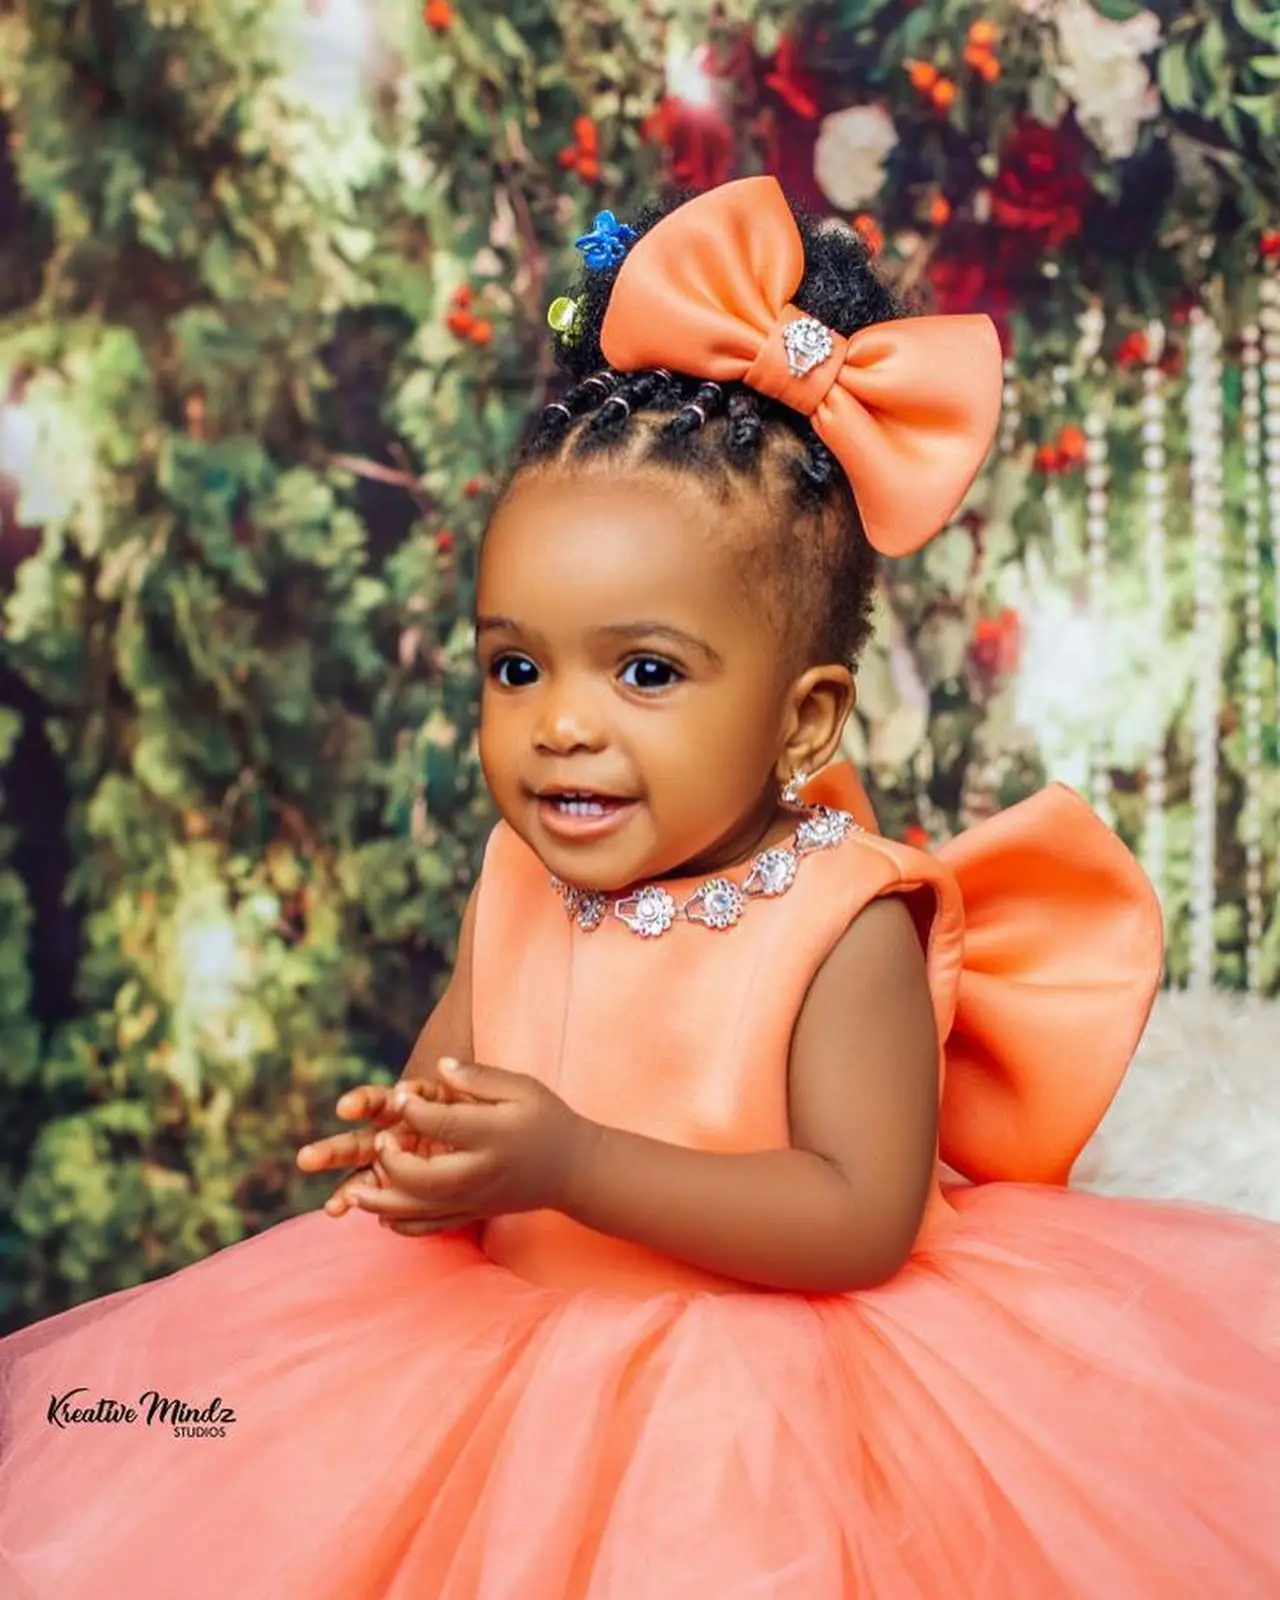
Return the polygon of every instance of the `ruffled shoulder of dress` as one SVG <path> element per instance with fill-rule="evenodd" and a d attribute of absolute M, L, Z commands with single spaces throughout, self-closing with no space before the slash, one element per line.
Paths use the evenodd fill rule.
<path fill-rule="evenodd" d="M 939 1148 L 947 1164 L 975 1182 L 999 1180 L 1062 1183 L 1110 1104 L 1145 1027 L 1163 972 L 1163 924 L 1158 900 L 1139 862 L 1075 791 L 1057 783 L 967 831 L 931 855 L 877 836 L 872 809 L 853 768 L 842 762 L 819 775 L 806 790 L 806 800 L 852 810 L 866 830 L 865 845 L 893 861 L 897 872 L 883 894 L 931 886 L 938 906 L 929 933 L 929 966 L 946 1054 Z"/>

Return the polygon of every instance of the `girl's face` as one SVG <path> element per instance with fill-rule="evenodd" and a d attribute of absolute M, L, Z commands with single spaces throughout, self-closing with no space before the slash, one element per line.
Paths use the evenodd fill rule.
<path fill-rule="evenodd" d="M 797 715 L 796 685 L 781 680 L 776 638 L 747 590 L 734 557 L 732 515 L 692 483 L 649 473 L 569 477 L 552 471 L 519 478 L 488 529 L 477 578 L 477 647 L 482 677 L 480 757 L 488 784 L 503 817 L 557 876 L 579 887 L 614 891 L 647 878 L 715 870 L 742 860 L 795 825 L 776 803 L 778 777 L 791 774 L 788 745 L 806 719 Z"/>

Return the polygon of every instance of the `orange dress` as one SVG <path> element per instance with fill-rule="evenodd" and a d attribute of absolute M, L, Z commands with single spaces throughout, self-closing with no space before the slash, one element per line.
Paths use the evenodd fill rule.
<path fill-rule="evenodd" d="M 1065 1188 L 1066 1173 L 1115 1091 L 1147 1014 L 1160 972 L 1160 920 L 1149 888 L 1129 855 L 1069 790 L 1051 788 L 929 855 L 880 839 L 852 771 L 840 766 L 817 779 L 808 796 L 855 811 L 867 828 L 804 858 L 788 893 L 756 901 L 730 931 L 678 922 L 659 939 L 639 938 L 615 918 L 588 932 L 572 923 L 539 861 L 504 824 L 491 836 L 475 923 L 474 1025 L 477 1058 L 541 1077 L 587 1117 L 712 1151 L 785 1147 L 788 1040 L 811 977 L 855 913 L 877 895 L 909 892 L 923 933 L 944 1054 L 941 1155 L 974 1182 L 935 1188 L 915 1252 L 893 1281 L 869 1292 L 811 1295 L 751 1289 L 538 1212 L 493 1220 L 480 1247 L 460 1237 L 399 1238 L 365 1215 L 298 1217 L 162 1280 L 69 1311 L 0 1342 L 0 1594 L 7 1600 L 966 1600 L 1256 1600 L 1280 1594 L 1280 1230 L 1222 1211 L 1094 1197 Z M 149 1390 L 190 1405 L 189 1437 L 145 1410 Z M 135 1406 L 134 1420 L 85 1420 L 107 1398 Z"/>

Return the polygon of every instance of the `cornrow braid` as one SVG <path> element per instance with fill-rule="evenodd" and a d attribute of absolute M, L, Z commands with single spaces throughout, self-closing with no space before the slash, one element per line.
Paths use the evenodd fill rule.
<path fill-rule="evenodd" d="M 718 382 L 705 382 L 698 387 L 692 399 L 683 404 L 673 421 L 667 424 L 662 431 L 663 438 L 680 439 L 689 433 L 706 425 L 708 418 L 717 414 L 724 408 L 726 402 L 725 391 Z"/>
<path fill-rule="evenodd" d="M 855 662 L 869 634 L 876 566 L 845 473 L 806 417 L 738 382 L 717 382 L 663 368 L 622 373 L 612 370 L 600 349 L 601 330 L 620 266 L 584 272 L 573 293 L 578 307 L 571 336 L 557 345 L 556 362 L 570 385 L 541 410 L 518 454 L 503 498 L 525 471 L 549 467 L 572 471 L 575 461 L 627 472 L 651 465 L 692 476 L 721 501 L 748 488 L 756 515 L 740 522 L 762 546 L 749 557 L 763 566 L 761 593 L 775 604 L 782 632 L 813 660 Z M 805 275 L 792 300 L 797 307 L 846 338 L 861 327 L 899 317 L 904 310 L 872 271 L 865 245 L 852 229 L 812 215 L 792 204 L 805 255 Z M 696 193 L 690 190 L 642 210 L 631 223 L 640 237 Z"/>

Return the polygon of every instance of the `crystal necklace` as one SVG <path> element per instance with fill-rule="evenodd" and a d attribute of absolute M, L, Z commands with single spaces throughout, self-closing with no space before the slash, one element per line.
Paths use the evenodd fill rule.
<path fill-rule="evenodd" d="M 642 937 L 660 937 L 678 918 L 716 929 L 727 929 L 738 922 L 751 900 L 781 896 L 792 886 L 802 856 L 838 845 L 851 833 L 864 831 L 850 813 L 822 806 L 804 808 L 808 813 L 788 845 L 769 848 L 755 855 L 741 887 L 725 876 L 715 876 L 704 881 L 680 903 L 660 884 L 647 884 L 625 896 L 578 889 L 553 876 L 550 881 L 579 929 L 590 932 L 600 926 L 609 911 Z"/>

